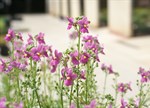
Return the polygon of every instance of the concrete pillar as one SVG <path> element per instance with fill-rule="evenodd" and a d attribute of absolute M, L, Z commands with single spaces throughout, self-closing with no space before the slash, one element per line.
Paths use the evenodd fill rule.
<path fill-rule="evenodd" d="M 59 16 L 60 12 L 59 14 L 60 8 L 59 4 L 60 6 L 60 1 L 58 0 L 50 0 L 50 12 L 52 15 Z"/>
<path fill-rule="evenodd" d="M 69 16 L 68 13 L 68 0 L 62 0 L 62 15 L 64 18 L 68 16 Z"/>
<path fill-rule="evenodd" d="M 71 17 L 76 17 L 80 16 L 80 0 L 70 0 L 71 8 Z"/>
<path fill-rule="evenodd" d="M 132 0 L 108 0 L 108 26 L 110 30 L 117 33 L 128 37 L 132 35 Z"/>
<path fill-rule="evenodd" d="M 88 19 L 91 21 L 91 25 L 97 27 L 99 24 L 99 0 L 84 0 L 84 8 L 85 16 L 89 18 Z"/>
<path fill-rule="evenodd" d="M 60 16 L 60 0 L 55 0 L 55 14 L 56 16 Z"/>
<path fill-rule="evenodd" d="M 50 12 L 49 10 L 50 14 L 54 14 L 55 2 L 53 0 L 49 0 L 50 8 L 49 6 Z"/>

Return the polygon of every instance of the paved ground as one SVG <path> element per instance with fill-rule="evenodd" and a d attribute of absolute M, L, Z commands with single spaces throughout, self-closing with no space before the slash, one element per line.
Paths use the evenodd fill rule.
<path fill-rule="evenodd" d="M 144 37 L 145 36 L 133 38 L 122 38 L 122 36 L 120 36 L 110 33 L 107 28 L 102 28 L 100 29 L 91 29 L 91 34 L 98 35 L 99 35 L 99 39 L 101 43 L 103 43 L 105 47 L 105 51 L 106 55 L 105 56 L 101 55 L 101 63 L 105 63 L 114 65 L 113 66 L 115 71 L 119 72 L 121 76 L 120 79 L 120 83 L 121 81 L 125 82 L 129 82 L 126 80 L 133 82 L 132 86 L 135 90 L 135 91 L 132 95 L 137 92 L 136 91 L 135 82 L 137 77 L 136 73 L 137 73 L 139 67 L 141 66 L 147 69 L 150 69 L 150 36 Z M 26 33 L 28 32 L 32 34 L 36 34 L 39 32 L 44 32 L 46 36 L 45 35 L 46 41 L 47 43 L 62 51 L 69 46 L 70 42 L 69 43 L 68 33 L 70 33 L 66 30 L 67 26 L 67 22 L 54 17 L 49 15 L 23 15 L 24 20 L 20 22 L 18 21 L 14 21 L 13 24 L 13 28 L 16 30 L 22 31 Z M 100 70 L 100 68 L 99 67 L 96 71 L 99 89 L 102 88 L 103 83 L 104 75 Z M 109 80 L 108 83 L 111 84 L 113 80 Z M 108 89 L 112 86 L 108 85 L 107 87 Z M 112 75 L 108 78 L 112 79 Z M 111 93 L 110 90 L 106 91 Z M 25 38 L 27 37 L 26 35 Z"/>

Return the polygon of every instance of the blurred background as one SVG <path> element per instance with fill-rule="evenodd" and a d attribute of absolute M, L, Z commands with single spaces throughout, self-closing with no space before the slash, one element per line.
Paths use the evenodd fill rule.
<path fill-rule="evenodd" d="M 67 16 L 72 17 L 83 16 L 81 15 L 87 16 L 91 23 L 90 30 L 92 35 L 98 35 L 100 42 L 104 44 L 106 56 L 101 56 L 101 63 L 105 62 L 108 64 L 112 64 L 115 70 L 122 74 L 121 80 L 124 81 L 127 79 L 131 81 L 135 80 L 136 73 L 138 72 L 138 68 L 141 66 L 147 69 L 150 69 L 150 0 L 0 0 L 0 52 L 1 56 L 7 56 L 9 49 L 8 44 L 6 44 L 3 38 L 7 32 L 8 28 L 11 28 L 18 32 L 23 32 L 25 40 L 28 36 L 25 34 L 29 33 L 35 35 L 39 32 L 44 32 L 45 34 L 46 42 L 56 48 L 62 51 L 69 46 L 70 43 L 68 35 L 70 33 L 66 30 L 67 26 L 67 22 L 66 18 Z M 99 74 L 100 67 L 97 71 L 98 81 L 101 77 L 101 74 Z"/>

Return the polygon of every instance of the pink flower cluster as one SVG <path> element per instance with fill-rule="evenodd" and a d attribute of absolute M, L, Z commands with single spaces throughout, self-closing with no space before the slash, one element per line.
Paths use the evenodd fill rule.
<path fill-rule="evenodd" d="M 7 101 L 5 97 L 2 97 L 0 100 L 0 108 L 8 108 L 7 105 Z M 21 102 L 19 103 L 14 103 L 10 106 L 13 106 L 10 108 L 23 108 L 23 103 Z"/>
<path fill-rule="evenodd" d="M 132 90 L 131 87 L 131 83 L 119 83 L 118 86 L 118 92 L 125 93 L 129 90 L 131 91 Z"/>
<path fill-rule="evenodd" d="M 75 23 L 74 18 L 67 18 L 69 23 L 68 24 L 68 29 L 67 27 L 68 30 L 72 28 L 72 26 L 74 26 L 79 25 L 80 29 L 81 32 L 84 33 L 88 33 L 89 31 L 88 30 L 88 26 L 90 23 L 90 21 L 88 21 L 87 17 L 82 17 L 81 19 L 76 22 Z"/>
<path fill-rule="evenodd" d="M 141 76 L 141 81 L 142 83 L 149 82 L 150 80 L 150 70 L 146 71 L 145 69 L 140 67 L 139 69 L 139 73 Z"/>

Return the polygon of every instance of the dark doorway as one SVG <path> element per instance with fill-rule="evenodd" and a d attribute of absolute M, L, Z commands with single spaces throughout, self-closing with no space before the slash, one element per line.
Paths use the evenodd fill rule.
<path fill-rule="evenodd" d="M 150 0 L 133 0 L 133 11 L 132 16 L 133 30 L 133 34 L 136 36 L 145 35 L 150 34 Z"/>
<path fill-rule="evenodd" d="M 107 26 L 107 0 L 99 0 L 99 26 Z"/>
<path fill-rule="evenodd" d="M 1 2 L 5 0 L 0 0 L 0 7 L 3 7 L 1 8 L 0 9 L 0 14 L 11 14 L 26 13 L 45 13 L 46 11 L 46 0 L 11 0 L 10 4 L 8 5 L 7 6 L 7 2 Z"/>
<path fill-rule="evenodd" d="M 46 0 L 29 0 L 32 1 L 31 4 L 31 13 L 45 13 L 46 11 Z"/>

